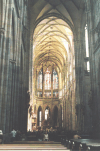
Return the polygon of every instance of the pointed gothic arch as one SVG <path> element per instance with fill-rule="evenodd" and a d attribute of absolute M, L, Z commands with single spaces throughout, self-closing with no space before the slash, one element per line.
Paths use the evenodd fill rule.
<path fill-rule="evenodd" d="M 37 119 L 37 126 L 41 127 L 42 125 L 42 113 L 43 115 L 42 111 L 42 107 L 40 106 L 38 107 L 37 116 L 38 114 Z"/>
<path fill-rule="evenodd" d="M 53 126 L 54 128 L 58 126 L 58 107 L 55 105 L 53 109 L 53 119 L 52 117 L 53 121 Z"/>

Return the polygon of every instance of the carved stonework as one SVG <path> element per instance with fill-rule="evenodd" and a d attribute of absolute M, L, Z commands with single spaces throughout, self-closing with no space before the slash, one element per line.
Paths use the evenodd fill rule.
<path fill-rule="evenodd" d="M 29 111 L 30 117 L 31 117 L 33 113 L 32 112 L 32 106 L 29 107 Z"/>

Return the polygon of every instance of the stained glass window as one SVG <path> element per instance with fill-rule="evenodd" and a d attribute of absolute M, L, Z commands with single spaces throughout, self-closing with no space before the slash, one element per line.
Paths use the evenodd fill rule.
<path fill-rule="evenodd" d="M 51 92 L 44 92 L 44 96 L 50 98 L 51 98 Z"/>
<path fill-rule="evenodd" d="M 37 82 L 37 87 L 38 89 L 42 89 L 42 70 L 41 70 L 38 75 Z"/>
<path fill-rule="evenodd" d="M 50 90 L 51 88 L 51 74 L 49 70 L 48 71 L 48 67 L 45 73 L 45 77 L 44 80 L 45 90 Z"/>
<path fill-rule="evenodd" d="M 47 108 L 45 111 L 45 120 L 47 120 L 48 119 L 49 111 Z"/>
<path fill-rule="evenodd" d="M 53 73 L 53 89 L 58 89 L 58 76 L 56 71 L 55 70 L 54 68 Z"/>
<path fill-rule="evenodd" d="M 53 92 L 53 97 L 56 98 L 58 97 L 58 92 Z"/>
<path fill-rule="evenodd" d="M 42 97 L 42 92 L 37 92 L 37 96 L 40 97 Z"/>

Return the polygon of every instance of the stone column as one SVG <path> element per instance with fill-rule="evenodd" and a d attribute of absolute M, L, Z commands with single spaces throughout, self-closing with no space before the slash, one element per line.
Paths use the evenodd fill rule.
<path fill-rule="evenodd" d="M 0 28 L 0 65 L 1 63 L 0 69 L 0 73 L 2 73 L 2 56 L 3 50 L 4 36 L 4 29 L 2 28 Z M 2 93 L 1 94 L 3 87 L 1 86 L 2 78 L 2 74 L 0 74 L 0 128 L 1 126 L 1 115 L 2 101 L 2 95 L 1 97 Z"/>
<path fill-rule="evenodd" d="M 4 27 L 4 21 L 5 11 L 4 10 L 5 6 L 4 8 L 5 4 L 5 0 L 0 0 L 0 73 L 2 73 L 2 63 L 3 57 L 2 59 L 3 52 L 4 38 L 4 30 L 5 32 Z M 1 90 L 4 88 L 1 86 L 2 78 L 2 74 L 0 74 L 0 128 L 1 126 L 1 115 L 2 101 L 2 97 L 1 94 L 2 96 Z"/>
<path fill-rule="evenodd" d="M 21 114 L 21 104 L 20 99 L 22 102 L 21 97 L 21 91 L 22 93 L 21 85 L 22 87 L 21 82 L 21 70 L 20 72 L 21 68 L 21 51 L 18 51 L 22 49 L 21 46 L 21 42 L 22 44 L 21 39 L 22 34 L 21 30 L 22 26 L 21 23 L 21 19 L 17 19 L 18 24 L 17 25 L 17 36 L 16 34 L 17 38 L 17 43 L 16 41 L 17 45 L 16 43 L 17 47 L 16 48 L 17 51 L 16 54 L 17 52 L 16 57 L 16 75 L 17 73 L 16 78 L 16 84 L 17 82 L 16 86 L 17 84 L 16 89 L 17 90 L 16 94 L 17 98 L 16 96 L 16 107 L 15 105 L 16 111 L 16 116 L 15 114 L 16 119 L 15 117 L 16 123 L 16 129 L 20 129 L 20 125 L 19 122 L 20 124 Z"/>
<path fill-rule="evenodd" d="M 36 76 L 35 87 L 35 93 L 37 97 L 37 75 L 38 77 L 37 73 L 37 69 L 35 75 Z"/>
<path fill-rule="evenodd" d="M 42 97 L 44 97 L 44 74 L 43 65 L 42 68 Z"/>
<path fill-rule="evenodd" d="M 3 49 L 4 37 L 4 32 L 5 32 L 4 28 L 1 28 L 0 26 L 0 74 L 2 71 L 2 57 Z M 1 84 L 1 73 L 0 75 L 0 86 Z M 0 87 L 0 89 L 1 89 L 1 88 Z"/>
<path fill-rule="evenodd" d="M 80 105 L 81 102 L 79 101 L 81 101 L 80 96 L 82 94 L 80 94 L 82 87 L 80 78 L 81 76 L 81 62 L 82 64 L 81 57 L 81 52 L 80 48 L 81 50 L 80 46 L 81 44 L 80 37 L 80 33 L 77 33 L 77 35 L 78 35 L 74 41 L 75 47 L 75 58 L 76 72 L 76 98 L 77 102 L 76 102 L 79 108 L 77 116 L 77 129 L 80 130 L 81 128 L 80 129 L 81 120 Z"/>
<path fill-rule="evenodd" d="M 60 103 L 58 110 L 58 118 L 59 126 L 61 129 L 62 125 L 62 108 Z"/>
<path fill-rule="evenodd" d="M 61 114 L 60 116 L 61 111 L 60 113 L 60 107 L 58 107 L 58 117 L 57 126 L 60 126 L 60 118 Z"/>
<path fill-rule="evenodd" d="M 65 113 L 66 115 L 65 106 L 65 99 L 63 95 L 63 102 L 64 102 L 63 106 L 64 104 L 63 109 L 63 116 L 64 114 L 63 121 L 64 127 L 65 129 L 66 120 Z"/>
<path fill-rule="evenodd" d="M 53 102 L 52 105 L 51 107 L 52 107 L 50 111 L 50 115 L 51 123 L 51 127 L 53 127 L 54 119 L 53 121 L 54 109 Z"/>
<path fill-rule="evenodd" d="M 6 0 L 0 0 L 0 28 L 4 28 L 5 21 L 5 17 L 6 7 Z"/>
<path fill-rule="evenodd" d="M 42 124 L 43 122 L 45 119 L 45 108 L 42 108 Z M 42 125 L 42 126 L 43 126 L 44 125 Z"/>
<path fill-rule="evenodd" d="M 7 106 L 8 100 L 9 102 L 8 89 L 9 91 L 8 86 L 8 78 L 9 66 L 9 62 L 10 46 L 10 38 L 9 38 L 11 34 L 11 18 L 12 20 L 11 6 L 10 1 L 7 1 L 7 5 L 5 0 L 4 1 L 0 1 L 1 5 L 0 6 L 2 5 L 2 14 L 1 16 L 3 17 L 0 17 L 1 21 L 1 26 L 3 27 L 0 27 L 4 29 L 5 27 L 5 32 L 4 34 L 2 47 L 1 56 L 2 56 L 1 61 L 1 79 L 0 88 L 1 86 L 0 93 L 0 101 L 1 105 L 0 114 L 1 122 L 0 120 L 1 126 L 1 128 L 5 134 L 5 128 L 7 123 L 6 122 L 6 115 L 9 115 L 6 112 L 6 107 L 9 108 L 9 106 Z"/>
<path fill-rule="evenodd" d="M 52 66 L 51 75 L 51 98 L 53 98 L 53 68 Z"/>

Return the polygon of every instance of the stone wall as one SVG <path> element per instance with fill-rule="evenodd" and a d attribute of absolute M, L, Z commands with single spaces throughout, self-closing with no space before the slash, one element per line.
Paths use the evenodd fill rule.
<path fill-rule="evenodd" d="M 87 16 L 89 28 L 89 38 L 90 54 L 90 70 L 91 86 L 91 92 L 92 92 L 90 101 L 92 114 L 92 128 L 93 136 L 95 137 L 99 137 L 100 139 L 100 132 L 99 134 L 100 124 L 100 102 L 99 104 L 100 98 L 100 87 L 99 82 L 100 66 L 100 14 L 100 1 L 98 0 L 97 1 L 93 0 L 91 1 L 87 1 L 87 9 L 88 11 Z"/>
<path fill-rule="evenodd" d="M 27 123 L 26 118 L 27 120 L 27 101 L 26 97 L 28 88 L 29 60 L 29 31 L 28 10 L 28 4 L 26 0 L 18 1 L 20 0 L 1 0 L 0 3 L 0 32 L 0 129 L 2 129 L 4 133 L 10 131 L 14 128 L 15 129 L 26 130 Z"/>

